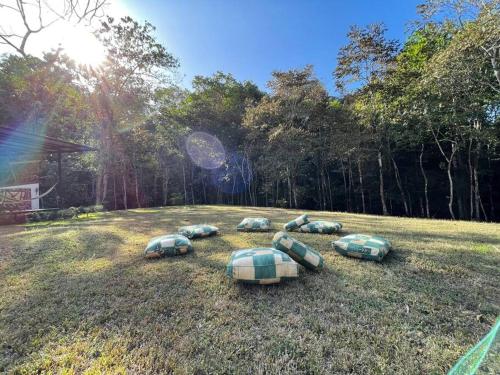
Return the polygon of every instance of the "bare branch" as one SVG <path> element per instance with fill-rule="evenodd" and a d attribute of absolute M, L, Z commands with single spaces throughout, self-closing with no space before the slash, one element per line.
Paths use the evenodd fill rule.
<path fill-rule="evenodd" d="M 32 34 L 38 33 L 60 20 L 64 20 L 78 24 L 85 20 L 89 26 L 93 19 L 101 16 L 100 12 L 107 4 L 107 0 L 62 0 L 62 11 L 55 8 L 49 4 L 47 0 L 36 0 L 32 1 L 20 0 L 16 0 L 14 5 L 7 0 L 0 0 L 0 9 L 4 8 L 16 14 L 18 18 L 17 26 L 21 27 L 23 30 L 18 33 L 7 32 L 0 26 L 0 43 L 11 47 L 19 54 L 26 56 L 26 45 L 29 38 Z"/>
<path fill-rule="evenodd" d="M 0 8 L 6 8 L 11 10 L 17 13 L 19 12 L 19 9 L 15 7 L 5 4 L 0 4 Z"/>

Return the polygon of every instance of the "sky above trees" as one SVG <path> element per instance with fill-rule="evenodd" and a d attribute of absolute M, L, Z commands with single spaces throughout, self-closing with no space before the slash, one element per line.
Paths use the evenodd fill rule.
<path fill-rule="evenodd" d="M 156 35 L 171 53 L 178 58 L 182 67 L 177 78 L 184 87 L 190 88 L 192 79 L 196 75 L 208 76 L 218 71 L 230 72 L 239 80 L 252 80 L 262 89 L 266 89 L 266 82 L 270 80 L 272 71 L 302 68 L 308 64 L 312 64 L 318 77 L 332 94 L 336 93 L 332 77 L 339 48 L 347 42 L 346 35 L 350 25 L 384 22 L 388 30 L 387 35 L 390 39 L 404 40 L 411 20 L 417 19 L 416 7 L 422 0 L 389 0 L 313 1 L 283 0 L 268 1 L 262 0 L 248 2 L 224 0 L 202 1 L 110 0 L 106 12 L 115 16 L 129 15 L 140 21 L 147 20 L 157 27 Z M 72 58 L 89 63 L 95 63 L 103 54 L 95 40 L 84 26 L 73 27 L 60 22 L 41 34 L 32 36 L 27 47 L 29 53 L 38 55 L 59 45 L 63 46 Z M 3 8 L 0 12 L 0 21 L 4 27 L 12 20 Z M 5 51 L 5 46 L 0 45 L 0 53 Z"/>
<path fill-rule="evenodd" d="M 180 1 L 126 0 L 124 4 L 136 18 L 148 20 L 157 27 L 158 37 L 180 61 L 185 77 L 183 83 L 188 86 L 194 74 L 210 75 L 219 70 L 230 72 L 239 80 L 252 80 L 264 89 L 272 71 L 299 68 L 312 64 L 318 77 L 333 95 L 335 91 L 332 76 L 339 48 L 347 42 L 346 35 L 351 24 L 368 24 L 382 21 L 387 25 L 389 38 L 403 40 L 409 21 L 417 18 L 416 7 L 422 0 L 384 0 L 318 1 L 279 0 L 235 1 L 224 0 L 210 1 Z"/>

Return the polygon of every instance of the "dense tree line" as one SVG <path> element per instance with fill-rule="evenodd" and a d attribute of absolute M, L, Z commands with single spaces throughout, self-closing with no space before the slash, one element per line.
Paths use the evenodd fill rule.
<path fill-rule="evenodd" d="M 176 86 L 172 73 L 178 68 L 178 61 L 152 36 L 153 26 L 147 23 L 141 25 L 130 18 L 101 20 L 99 36 L 108 51 L 107 61 L 95 69 L 78 66 L 59 51 L 48 53 L 41 59 L 30 56 L 5 55 L 0 62 L 0 124 L 18 127 L 95 146 L 98 152 L 64 157 L 66 188 L 59 193 L 63 205 L 103 204 L 110 209 L 178 204 L 216 203 L 329 210 L 412 216 L 498 221 L 500 200 L 499 140 L 500 136 L 500 18 L 498 1 L 477 1 L 429 0 L 418 9 L 420 16 L 407 40 L 402 45 L 386 38 L 384 24 L 352 27 L 348 33 L 348 42 L 339 52 L 333 76 L 339 95 L 332 97 L 316 77 L 312 66 L 283 72 L 273 72 L 265 92 L 251 82 L 239 82 L 230 74 L 219 72 L 209 77 L 196 76 L 189 91 Z M 56 170 L 50 159 L 40 165 L 48 185 Z"/>

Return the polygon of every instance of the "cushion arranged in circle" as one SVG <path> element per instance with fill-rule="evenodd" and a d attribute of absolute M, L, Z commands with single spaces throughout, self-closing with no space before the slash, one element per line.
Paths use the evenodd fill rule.
<path fill-rule="evenodd" d="M 217 234 L 219 230 L 217 227 L 207 224 L 200 224 L 196 225 L 186 226 L 178 228 L 178 233 L 190 239 L 195 238 L 205 237 Z"/>
<path fill-rule="evenodd" d="M 293 259 L 307 268 L 315 270 L 323 267 L 324 260 L 320 253 L 311 247 L 295 239 L 284 232 L 277 232 L 272 240 L 273 247 L 286 253 Z"/>
<path fill-rule="evenodd" d="M 361 234 L 353 234 L 351 235 L 345 236 L 336 241 L 331 242 L 333 247 L 339 254 L 360 258 L 371 260 L 381 261 L 384 257 L 391 249 L 391 242 L 381 237 Z"/>
<path fill-rule="evenodd" d="M 309 222 L 309 218 L 307 214 L 304 214 L 293 220 L 285 224 L 283 228 L 284 228 L 285 231 L 291 231 L 295 230 L 304 224 L 310 223 Z"/>
<path fill-rule="evenodd" d="M 189 239 L 184 236 L 177 234 L 170 234 L 172 235 L 167 235 L 156 237 L 149 241 L 146 247 L 145 252 L 145 256 L 148 258 L 152 258 L 164 256 L 173 256 L 187 253 L 192 251 L 193 249 L 192 245 Z"/>
<path fill-rule="evenodd" d="M 271 228 L 271 223 L 269 219 L 265 218 L 244 218 L 241 223 L 237 225 L 237 230 L 240 231 L 246 231 L 250 232 L 255 231 L 267 231 Z"/>
<path fill-rule="evenodd" d="M 307 233 L 317 233 L 332 234 L 337 232 L 341 230 L 342 224 L 337 222 L 325 221 L 314 221 L 303 225 L 298 228 L 297 231 Z"/>
<path fill-rule="evenodd" d="M 232 252 L 231 256 L 226 269 L 226 273 L 229 277 L 242 282 L 261 284 L 269 284 L 278 283 L 283 279 L 294 278 L 298 277 L 298 268 L 297 263 L 286 254 L 276 249 L 270 248 L 254 248 L 252 249 L 245 249 Z"/>

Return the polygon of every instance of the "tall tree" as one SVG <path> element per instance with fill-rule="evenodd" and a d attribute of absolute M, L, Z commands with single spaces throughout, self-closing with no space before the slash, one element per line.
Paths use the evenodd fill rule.
<path fill-rule="evenodd" d="M 314 145 L 318 147 L 315 151 L 321 154 L 319 146 L 314 140 L 323 141 L 320 130 L 326 125 L 324 121 L 329 104 L 328 93 L 314 75 L 310 65 L 304 69 L 285 72 L 273 72 L 273 78 L 268 85 L 272 91 L 271 95 L 265 98 L 255 107 L 248 109 L 244 124 L 253 131 L 250 136 L 252 140 L 264 136 L 268 143 L 264 152 L 272 153 L 274 161 L 273 166 L 275 170 L 274 174 L 277 178 L 277 185 L 284 179 L 287 188 L 285 198 L 289 207 L 299 207 L 302 199 L 298 182 L 299 172 L 303 164 L 307 160 L 308 154 L 307 150 L 313 149 Z M 321 156 L 315 155 L 317 171 L 321 171 Z"/>
<path fill-rule="evenodd" d="M 378 144 L 377 157 L 379 172 L 379 192 L 383 215 L 388 215 L 384 185 L 383 149 L 384 145 L 384 125 L 380 117 L 380 113 L 375 102 L 379 86 L 393 63 L 398 46 L 396 41 L 386 39 L 385 34 L 386 29 L 382 23 L 368 25 L 365 29 L 353 25 L 347 35 L 350 42 L 341 48 L 338 54 L 337 66 L 334 73 L 337 87 L 343 93 L 350 91 L 365 91 L 367 98 L 362 105 L 366 110 L 365 122 L 371 129 Z"/>
<path fill-rule="evenodd" d="M 96 192 L 96 203 L 100 204 L 105 201 L 108 193 L 111 174 L 120 171 L 124 190 L 123 203 L 127 206 L 127 196 L 125 192 L 128 179 L 135 172 L 129 168 L 131 164 L 126 147 L 120 138 L 120 133 L 139 125 L 144 122 L 155 88 L 166 82 L 168 71 L 174 69 L 178 66 L 178 62 L 162 45 L 158 43 L 153 35 L 154 28 L 148 21 L 142 25 L 128 17 L 121 18 L 118 22 L 109 16 L 102 24 L 98 35 L 107 50 L 107 59 L 98 69 L 90 69 L 83 74 L 88 83 L 93 86 L 94 105 L 100 122 L 99 141 L 99 163 Z"/>
<path fill-rule="evenodd" d="M 458 29 L 459 34 L 464 33 L 468 36 L 460 38 L 460 42 L 456 43 L 455 49 L 458 49 L 460 53 L 467 53 L 467 50 L 473 48 L 479 48 L 484 58 L 488 60 L 490 64 L 489 69 L 485 70 L 489 75 L 491 70 L 496 80 L 496 85 L 491 87 L 495 90 L 500 93 L 500 0 L 427 0 L 417 8 L 421 16 L 423 23 L 435 23 L 446 25 L 447 23 L 455 25 Z"/>

